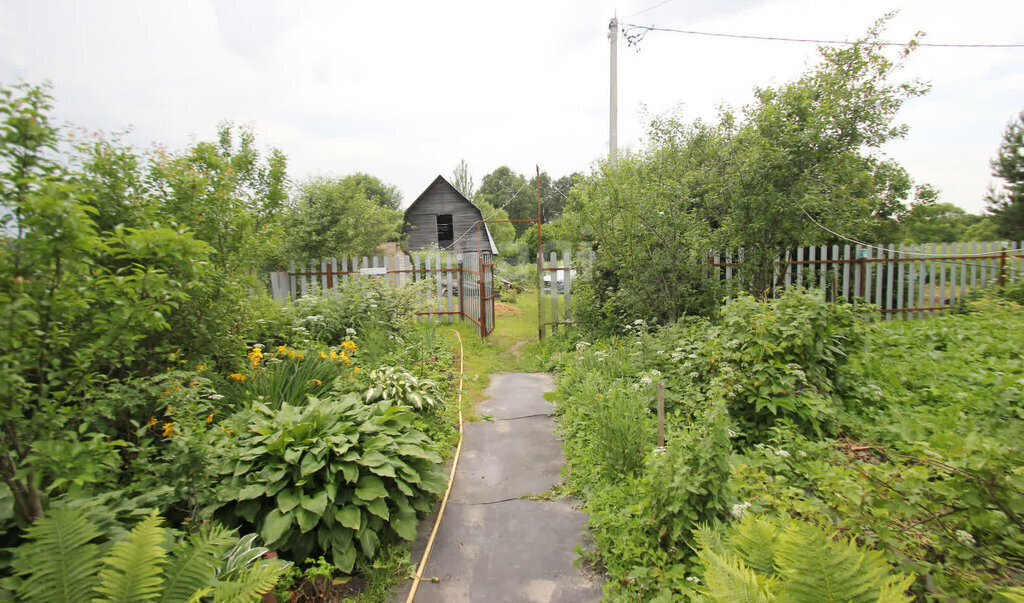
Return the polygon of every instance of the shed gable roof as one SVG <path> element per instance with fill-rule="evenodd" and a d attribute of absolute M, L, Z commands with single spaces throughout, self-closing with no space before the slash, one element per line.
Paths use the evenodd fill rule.
<path fill-rule="evenodd" d="M 482 222 L 483 218 L 482 211 L 469 200 L 441 175 L 438 175 L 405 211 L 403 215 L 408 216 L 411 211 L 437 186 L 441 186 L 446 188 L 457 196 L 457 198 L 473 209 Z M 483 225 L 490 247 L 489 251 L 494 255 L 498 255 L 497 247 L 485 221 Z"/>

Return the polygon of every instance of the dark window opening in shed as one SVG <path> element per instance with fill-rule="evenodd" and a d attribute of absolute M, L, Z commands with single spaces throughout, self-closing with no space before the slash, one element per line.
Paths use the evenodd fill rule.
<path fill-rule="evenodd" d="M 453 218 L 451 214 L 436 216 L 437 224 L 437 234 L 438 246 L 442 249 L 449 247 L 454 243 L 454 237 Z"/>

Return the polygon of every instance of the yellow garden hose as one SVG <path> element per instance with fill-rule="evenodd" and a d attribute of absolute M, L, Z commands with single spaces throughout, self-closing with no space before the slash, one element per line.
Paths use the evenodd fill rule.
<path fill-rule="evenodd" d="M 427 544 L 417 570 L 414 577 L 412 586 L 405 603 L 413 603 L 424 570 L 445 510 L 453 484 L 463 442 L 463 431 L 462 406 L 464 354 L 461 336 L 457 330 L 453 329 L 459 341 L 460 349 L 459 357 L 460 361 L 458 399 L 459 438 L 452 465 L 448 485 L 442 499 L 440 507 Z"/>

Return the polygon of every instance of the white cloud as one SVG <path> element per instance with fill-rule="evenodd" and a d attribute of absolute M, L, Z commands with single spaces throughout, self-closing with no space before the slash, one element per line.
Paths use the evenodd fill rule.
<path fill-rule="evenodd" d="M 471 1 L 366 3 L 321 1 L 294 3 L 275 0 L 154 3 L 123 0 L 101 2 L 0 0 L 0 82 L 53 80 L 59 116 L 86 127 L 112 129 L 133 125 L 135 142 L 159 141 L 178 148 L 194 137 L 211 138 L 220 119 L 254 124 L 261 144 L 279 146 L 288 156 L 296 179 L 317 172 L 370 172 L 398 185 L 409 202 L 439 173 L 448 174 L 459 158 L 466 158 L 477 180 L 502 163 L 529 175 L 537 164 L 555 176 L 585 170 L 607 150 L 608 55 L 607 24 L 613 13 L 626 16 L 656 4 L 655 0 L 488 3 Z M 1020 50 L 951 50 L 920 48 L 906 72 L 934 82 L 931 95 L 908 103 L 900 117 L 911 126 L 910 138 L 886 150 L 907 165 L 915 179 L 937 185 L 948 200 L 977 211 L 989 181 L 988 164 L 1007 120 L 1024 106 L 1024 53 Z M 659 114 L 681 104 L 687 117 L 712 117 L 717 103 L 745 104 L 755 85 L 779 84 L 800 74 L 815 58 L 814 46 L 651 33 L 633 50 L 619 40 L 619 141 L 635 147 L 644 130 L 641 106 Z M 711 31 L 823 38 L 855 38 L 891 6 L 888 2 L 696 0 L 672 2 L 623 21 Z M 910 0 L 886 36 L 901 41 L 924 28 L 929 42 L 1020 42 L 1024 8 L 1018 0 L 974 3 Z"/>

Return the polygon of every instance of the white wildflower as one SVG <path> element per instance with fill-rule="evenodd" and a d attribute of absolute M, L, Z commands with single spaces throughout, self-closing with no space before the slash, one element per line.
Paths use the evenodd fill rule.
<path fill-rule="evenodd" d="M 727 429 L 729 438 L 734 438 L 738 437 L 738 433 L 731 429 Z"/>
<path fill-rule="evenodd" d="M 346 328 L 346 335 L 353 336 L 357 335 L 356 334 L 356 330 L 353 328 Z"/>
<path fill-rule="evenodd" d="M 652 383 L 652 379 L 648 376 L 644 376 L 640 379 L 640 383 L 644 385 L 651 385 Z"/>
<path fill-rule="evenodd" d="M 700 584 L 702 582 L 701 581 L 698 577 L 694 576 L 688 576 L 685 581 L 691 582 L 696 584 Z"/>
<path fill-rule="evenodd" d="M 788 458 L 792 455 L 787 451 L 783 449 L 780 449 L 775 451 L 776 455 L 784 458 Z"/>
<path fill-rule="evenodd" d="M 209 399 L 215 401 L 220 400 L 224 398 L 224 396 L 220 394 L 212 394 L 208 396 Z"/>
<path fill-rule="evenodd" d="M 973 547 L 976 543 L 976 541 L 972 534 L 966 531 L 962 530 L 957 530 L 955 533 L 956 540 L 960 543 L 965 546 Z"/>
<path fill-rule="evenodd" d="M 667 447 L 665 446 L 659 446 L 654 449 L 655 456 L 656 455 L 662 455 L 667 451 Z"/>
<path fill-rule="evenodd" d="M 659 376 L 662 374 L 659 370 L 655 369 L 653 369 L 650 371 L 652 376 Z"/>
<path fill-rule="evenodd" d="M 742 503 L 733 505 L 731 509 L 731 513 L 736 519 L 740 519 L 743 515 L 746 510 L 751 506 L 751 502 L 746 502 Z"/>
<path fill-rule="evenodd" d="M 699 373 L 694 371 L 689 373 L 689 377 L 692 379 L 696 379 L 699 378 Z"/>
<path fill-rule="evenodd" d="M 257 343 L 252 346 L 255 349 L 262 349 L 265 347 L 264 345 L 260 343 Z"/>

